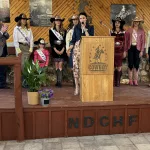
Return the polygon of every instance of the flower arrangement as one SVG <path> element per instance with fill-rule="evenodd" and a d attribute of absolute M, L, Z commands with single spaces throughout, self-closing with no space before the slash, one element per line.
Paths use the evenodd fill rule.
<path fill-rule="evenodd" d="M 44 90 L 40 90 L 38 91 L 41 99 L 51 99 L 49 98 L 53 97 L 53 92 L 54 94 L 53 90 L 49 89 L 42 89 Z"/>

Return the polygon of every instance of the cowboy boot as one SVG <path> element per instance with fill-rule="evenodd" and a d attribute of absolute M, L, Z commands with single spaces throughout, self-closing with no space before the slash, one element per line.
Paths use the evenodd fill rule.
<path fill-rule="evenodd" d="M 62 70 L 58 69 L 59 70 L 58 77 L 58 87 L 61 88 L 62 86 L 61 81 L 62 83 Z"/>
<path fill-rule="evenodd" d="M 121 81 L 122 73 L 122 69 L 120 72 L 119 84 Z"/>
<path fill-rule="evenodd" d="M 136 86 L 138 86 L 138 69 L 137 71 L 134 67 L 134 79 L 133 84 Z"/>
<path fill-rule="evenodd" d="M 132 70 L 129 69 L 128 71 L 129 81 L 129 85 L 131 85 L 132 87 L 133 83 L 132 74 Z"/>
<path fill-rule="evenodd" d="M 116 86 L 117 82 L 117 70 L 114 70 L 114 86 Z"/>
<path fill-rule="evenodd" d="M 73 71 L 72 73 L 73 85 L 75 88 L 75 81 Z"/>
<path fill-rule="evenodd" d="M 117 69 L 117 79 L 116 86 L 119 87 L 120 85 L 121 72 L 122 71 L 118 71 Z"/>
<path fill-rule="evenodd" d="M 56 72 L 56 81 L 57 79 L 55 86 L 58 86 L 58 79 L 59 69 L 57 69 Z"/>

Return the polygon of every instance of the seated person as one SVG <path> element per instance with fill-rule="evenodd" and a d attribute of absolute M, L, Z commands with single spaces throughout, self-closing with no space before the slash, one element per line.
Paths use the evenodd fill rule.
<path fill-rule="evenodd" d="M 38 49 L 34 51 L 34 62 L 38 61 L 40 67 L 47 67 L 49 63 L 49 55 L 50 57 L 49 51 L 45 49 L 45 44 L 46 46 L 45 40 L 43 38 L 39 38 L 41 39 L 38 39 L 38 41 L 35 41 L 34 44 L 37 45 L 38 45 Z"/>

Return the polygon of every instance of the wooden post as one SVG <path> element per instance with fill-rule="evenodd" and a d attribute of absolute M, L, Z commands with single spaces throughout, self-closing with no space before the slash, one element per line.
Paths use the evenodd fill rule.
<path fill-rule="evenodd" d="M 21 59 L 17 57 L 7 57 L 3 58 L 0 58 L 0 65 L 13 65 L 14 67 L 14 85 L 15 101 L 15 107 L 16 117 L 17 133 L 17 140 L 20 141 L 24 140 L 24 118 L 23 113 L 22 98 L 22 94 L 21 77 Z"/>
<path fill-rule="evenodd" d="M 22 93 L 21 78 L 21 64 L 16 64 L 14 67 L 14 81 L 15 85 L 14 83 L 15 100 L 15 108 L 16 116 L 17 130 L 18 134 L 17 132 L 18 137 L 17 135 L 17 140 L 20 141 L 24 140 L 24 122 L 22 102 Z"/>

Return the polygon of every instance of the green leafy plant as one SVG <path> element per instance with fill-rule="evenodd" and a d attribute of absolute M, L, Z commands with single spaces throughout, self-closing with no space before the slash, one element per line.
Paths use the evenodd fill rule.
<path fill-rule="evenodd" d="M 23 75 L 23 80 L 24 78 L 23 82 L 27 84 L 28 90 L 30 92 L 38 92 L 39 89 L 40 91 L 41 86 L 46 83 L 47 76 L 46 75 L 46 69 L 47 69 L 46 67 L 42 68 L 41 69 L 37 61 L 35 64 L 34 62 L 30 60 L 26 60 L 24 64 Z"/>

